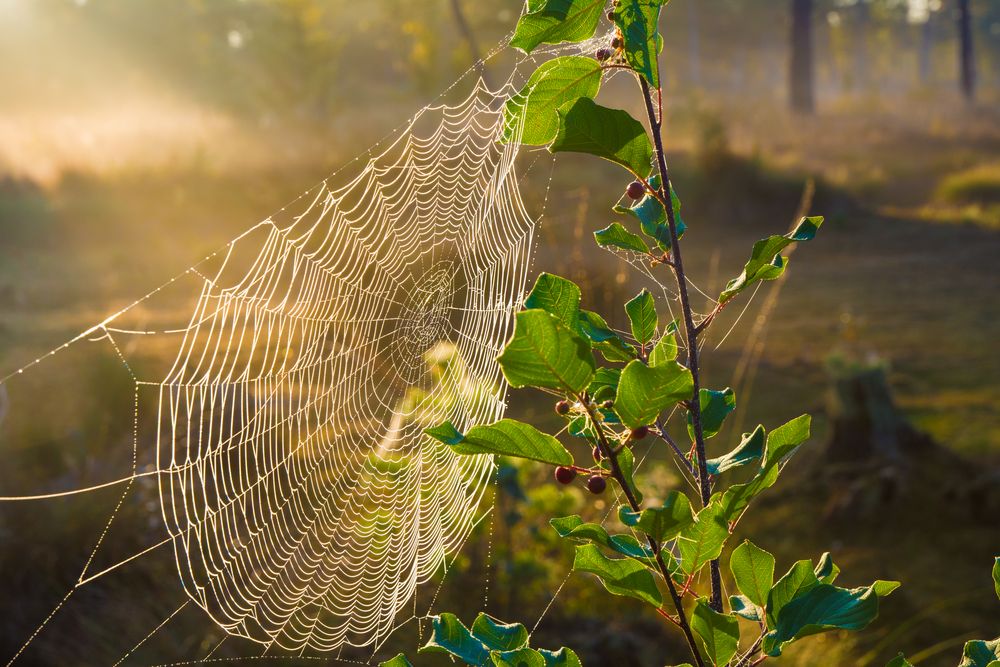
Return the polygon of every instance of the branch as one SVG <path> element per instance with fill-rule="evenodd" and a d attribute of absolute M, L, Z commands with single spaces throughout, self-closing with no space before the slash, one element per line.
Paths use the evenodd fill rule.
<path fill-rule="evenodd" d="M 669 196 L 671 186 L 669 172 L 666 164 L 661 133 L 662 118 L 657 117 L 649 86 L 643 78 L 638 76 L 642 91 L 655 148 L 657 163 L 661 177 L 661 186 L 659 197 L 664 206 L 671 238 L 672 267 L 676 278 L 683 315 L 688 358 L 688 365 L 693 381 L 693 398 L 689 407 L 695 439 L 699 482 L 702 506 L 707 505 L 712 493 L 706 466 L 705 440 L 701 421 L 699 364 L 696 326 L 693 319 L 693 312 L 688 293 L 688 288 L 672 203 Z M 710 605 L 717 612 L 722 612 L 722 591 L 721 572 L 718 558 L 710 562 L 711 580 L 711 592 Z"/>
<path fill-rule="evenodd" d="M 683 632 L 698 667 L 705 667 L 683 606 L 683 601 L 678 593 L 667 567 L 660 552 L 660 546 L 654 538 L 646 534 L 647 542 L 654 555 L 659 571 L 665 581 L 677 614 L 677 624 Z M 598 446 L 601 450 L 604 457 L 608 459 L 612 475 L 621 488 L 631 509 L 635 512 L 640 512 L 641 508 L 626 479 L 617 460 L 617 452 L 608 441 L 602 424 L 596 417 L 593 406 L 589 400 L 585 400 L 580 396 L 576 396 L 583 406 L 598 436 Z"/>

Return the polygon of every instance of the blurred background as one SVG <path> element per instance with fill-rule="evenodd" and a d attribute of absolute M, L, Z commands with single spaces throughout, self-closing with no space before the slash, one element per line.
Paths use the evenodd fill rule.
<path fill-rule="evenodd" d="M 746 309 L 734 305 L 713 328 L 705 376 L 710 387 L 734 386 L 740 406 L 730 430 L 771 427 L 808 410 L 815 415 L 813 441 L 738 530 L 777 555 L 779 570 L 829 549 L 843 570 L 842 585 L 860 585 L 876 577 L 904 581 L 871 629 L 857 635 L 823 634 L 787 652 L 786 663 L 804 665 L 880 665 L 903 649 L 917 665 L 954 665 L 964 640 L 1000 634 L 1000 613 L 988 572 L 1000 545 L 1000 337 L 1000 3 L 990 0 L 673 0 L 663 14 L 668 156 L 688 225 L 685 262 L 697 285 L 711 295 L 739 272 L 754 239 L 785 230 L 801 206 L 828 219 L 819 238 L 796 253 L 786 282 L 766 285 Z M 18 368 L 154 288 L 318 182 L 427 104 L 511 31 L 522 7 L 516 0 L 369 0 L 0 0 L 0 376 Z M 488 587 L 488 612 L 536 627 L 535 645 L 575 647 L 588 665 L 658 665 L 683 658 L 683 644 L 658 618 L 569 571 L 571 551 L 546 524 L 549 516 L 577 513 L 599 518 L 609 509 L 580 490 L 557 488 L 541 467 L 503 464 L 492 518 L 479 526 L 447 578 L 435 607 L 472 620 Z M 118 359 L 103 349 L 40 365 L 0 390 L 0 496 L 83 486 L 128 471 L 132 432 L 132 383 Z M 12 655 L 72 586 L 119 493 L 82 500 L 0 506 L 0 660 Z M 557 161 L 534 266 L 580 282 L 586 304 L 622 327 L 618 305 L 643 286 L 641 274 L 592 246 L 591 232 L 607 225 L 624 182 L 615 169 L 571 156 Z M 77 615 L 58 615 L 24 664 L 110 664 L 183 601 L 169 557 L 93 587 L 75 600 Z M 168 663 L 205 654 L 222 636 L 193 609 L 145 643 L 134 664 Z M 138 549 L 161 531 L 154 484 L 123 506 L 121 526 L 107 538 Z M 653 446 L 639 476 L 650 489 L 673 489 L 680 477 Z M 554 418 L 535 394 L 514 392 L 510 414 L 546 427 Z M 636 108 L 634 90 L 620 76 L 601 94 L 603 104 Z M 483 68 L 488 81 L 503 82 L 518 58 L 504 50 Z M 412 625 L 395 635 L 380 658 L 417 645 Z M 542 174 L 526 186 L 525 199 L 538 204 L 549 182 Z M 250 656 L 252 648 L 233 640 L 213 657 Z M 730 434 L 712 441 L 720 453 L 733 443 Z"/>

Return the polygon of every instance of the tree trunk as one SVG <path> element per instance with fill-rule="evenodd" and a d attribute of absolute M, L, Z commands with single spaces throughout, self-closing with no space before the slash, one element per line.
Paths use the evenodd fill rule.
<path fill-rule="evenodd" d="M 813 0 L 791 0 L 791 8 L 792 16 L 790 42 L 791 49 L 789 90 L 791 108 L 795 113 L 811 114 L 815 111 L 814 52 L 813 25 Z"/>
<path fill-rule="evenodd" d="M 934 33 L 931 13 L 921 25 L 921 31 L 918 63 L 919 61 L 919 80 L 922 85 L 926 85 L 930 83 L 931 61 L 931 55 L 933 48 Z"/>
<path fill-rule="evenodd" d="M 966 101 L 971 103 L 974 99 L 975 93 L 974 51 L 972 34 L 971 7 L 971 0 L 958 0 L 958 20 L 960 76 L 961 91 Z"/>

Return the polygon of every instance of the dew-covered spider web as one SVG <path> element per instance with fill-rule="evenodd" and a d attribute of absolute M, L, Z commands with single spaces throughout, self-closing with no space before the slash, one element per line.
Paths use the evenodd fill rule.
<path fill-rule="evenodd" d="M 521 147 L 502 110 L 536 63 L 557 53 L 589 52 L 609 38 L 605 35 L 578 45 L 540 48 L 516 64 L 505 84 L 492 88 L 470 70 L 438 98 L 366 152 L 286 206 L 165 283 L 0 380 L 0 421 L 41 420 L 61 410 L 57 400 L 26 405 L 19 397 L 37 367 L 61 364 L 78 368 L 78 354 L 95 349 L 126 376 L 120 412 L 132 426 L 128 434 L 110 441 L 118 467 L 97 459 L 85 485 L 57 479 L 40 489 L 0 489 L 0 507 L 55 503 L 72 511 L 77 499 L 99 497 L 110 512 L 89 518 L 93 533 L 82 537 L 79 575 L 56 595 L 47 584 L 53 605 L 25 607 L 32 630 L 0 664 L 47 664 L 51 655 L 81 654 L 82 664 L 142 664 L 143 646 L 194 611 L 220 632 L 210 642 L 183 647 L 174 665 L 213 662 L 221 644 L 238 637 L 258 645 L 246 658 L 298 655 L 302 659 L 343 660 L 349 646 L 375 652 L 396 629 L 431 614 L 445 573 L 475 526 L 491 514 L 483 502 L 498 469 L 490 456 L 458 456 L 422 431 L 447 419 L 461 429 L 499 419 L 505 411 L 506 387 L 496 358 L 510 334 L 531 273 L 535 234 L 547 199 L 552 157 L 543 150 Z M 154 557 L 170 558 L 178 605 L 141 615 L 154 601 L 126 597 L 124 606 L 150 621 L 137 637 L 88 615 L 105 604 L 106 591 L 91 596 L 90 587 Z M 147 528 L 137 536 L 122 517 L 138 509 Z M 83 635 L 101 636 L 100 658 L 85 653 Z M 418 592 L 431 586 L 430 607 L 417 608 Z M 524 197 L 524 179 L 535 179 L 536 197 Z M 640 258 L 625 258 L 659 285 Z M 68 386 L 68 392 L 96 392 L 95 386 Z M 664 302 L 670 302 L 669 287 L 660 285 Z"/>

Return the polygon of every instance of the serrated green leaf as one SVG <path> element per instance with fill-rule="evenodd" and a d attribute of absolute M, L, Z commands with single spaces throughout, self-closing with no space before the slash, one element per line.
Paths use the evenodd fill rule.
<path fill-rule="evenodd" d="M 649 367 L 637 360 L 632 360 L 622 372 L 614 407 L 623 424 L 631 428 L 653 424 L 662 411 L 682 400 L 690 398 L 693 392 L 693 381 L 690 371 L 676 362 L 670 362 L 654 367 Z"/>
<path fill-rule="evenodd" d="M 553 153 L 564 152 L 576 152 L 594 155 L 620 165 L 639 177 L 646 178 L 652 170 L 653 149 L 645 128 L 624 110 L 612 109 L 598 105 L 588 98 L 580 98 L 559 108 L 559 129 L 556 137 L 550 148 Z"/>
<path fill-rule="evenodd" d="M 511 419 L 503 419 L 493 424 L 475 426 L 457 442 L 451 436 L 439 437 L 439 435 L 458 431 L 448 422 L 424 432 L 438 439 L 451 447 L 456 453 L 468 455 L 485 454 L 493 454 L 528 459 L 559 466 L 573 466 L 573 458 L 558 440 L 528 424 Z"/>
<path fill-rule="evenodd" d="M 615 222 L 607 227 L 594 233 L 595 240 L 597 244 L 603 247 L 614 247 L 643 254 L 649 254 L 649 247 L 641 237 L 629 231 L 619 223 Z"/>
<path fill-rule="evenodd" d="M 720 305 L 726 302 L 748 287 L 760 281 L 777 279 L 783 272 L 787 262 L 778 254 L 785 248 L 793 243 L 812 239 L 823 222 L 823 218 L 819 216 L 803 218 L 792 232 L 781 236 L 775 235 L 754 243 L 750 258 L 741 274 L 729 282 L 719 298 Z"/>
<path fill-rule="evenodd" d="M 607 590 L 616 595 L 633 597 L 648 603 L 657 608 L 661 607 L 663 602 L 662 595 L 657 587 L 652 572 L 642 565 L 631 559 L 610 559 L 601 554 L 595 545 L 587 545 L 577 546 L 573 570 L 590 573 L 599 577 Z"/>
<path fill-rule="evenodd" d="M 763 609 L 754 604 L 750 599 L 743 595 L 735 595 L 729 597 L 732 613 L 745 619 L 756 622 L 760 622 L 764 620 L 764 614 Z"/>
<path fill-rule="evenodd" d="M 379 663 L 379 667 L 412 667 L 412 665 L 403 653 L 399 653 L 390 660 Z"/>
<path fill-rule="evenodd" d="M 710 658 L 713 665 L 727 665 L 735 654 L 738 647 L 740 633 L 738 621 L 735 617 L 717 612 L 710 607 L 707 598 L 698 598 L 691 620 L 692 627 L 701 639 L 706 652 Z"/>
<path fill-rule="evenodd" d="M 521 132 L 520 143 L 527 145 L 546 145 L 553 141 L 557 133 L 559 124 L 557 110 L 562 105 L 582 97 L 594 98 L 600 89 L 602 71 L 600 63 L 590 57 L 576 56 L 564 56 L 544 62 L 531 76 L 524 87 L 507 101 L 504 108 L 504 127 L 503 140 L 506 144 L 516 138 L 519 128 Z"/>
<path fill-rule="evenodd" d="M 773 583 L 775 564 L 775 559 L 773 555 L 746 540 L 733 551 L 730 560 L 730 568 L 733 574 L 737 587 L 751 602 L 760 607 L 764 606 Z"/>
<path fill-rule="evenodd" d="M 459 620 L 454 614 L 447 613 L 431 617 L 432 625 L 432 633 L 427 643 L 419 649 L 417 653 L 426 653 L 430 652 L 447 653 L 456 657 L 473 667 L 485 667 L 492 663 L 488 649 L 478 640 L 471 633 Z"/>
<path fill-rule="evenodd" d="M 480 613 L 475 620 L 471 629 L 472 635 L 491 651 L 515 651 L 528 645 L 529 635 L 527 629 L 522 625 L 517 623 L 509 624 L 504 623 L 484 613 Z"/>
<path fill-rule="evenodd" d="M 694 522 L 681 531 L 677 540 L 677 545 L 680 555 L 680 566 L 688 575 L 692 575 L 699 571 L 705 564 L 719 556 L 729 535 L 728 524 L 722 514 L 721 507 L 716 503 L 711 503 L 696 514 Z"/>
<path fill-rule="evenodd" d="M 765 607 L 767 627 L 773 630 L 776 626 L 776 617 L 784 606 L 797 596 L 803 594 L 820 583 L 815 574 L 811 560 L 805 559 L 796 562 L 772 587 L 768 595 L 766 607 Z"/>
<path fill-rule="evenodd" d="M 510 651 L 492 651 L 490 655 L 493 663 L 494 667 L 546 667 L 546 662 L 542 654 L 535 650 L 527 647 Z"/>
<path fill-rule="evenodd" d="M 899 653 L 884 666 L 887 667 L 914 667 L 905 657 L 903 653 Z"/>
<path fill-rule="evenodd" d="M 996 593 L 999 599 L 1000 597 L 1000 555 L 995 560 L 992 570 L 992 576 Z"/>
<path fill-rule="evenodd" d="M 1000 637 L 991 641 L 977 640 L 969 641 L 964 645 L 963 654 L 963 659 L 958 667 L 993 667 L 994 662 L 1000 660 Z"/>
<path fill-rule="evenodd" d="M 624 305 L 629 319 L 633 337 L 641 344 L 646 344 L 654 337 L 658 324 L 658 318 L 653 297 L 648 290 L 644 289 Z"/>
<path fill-rule="evenodd" d="M 823 552 L 818 563 L 814 569 L 814 573 L 819 581 L 822 583 L 832 584 L 840 573 L 840 569 L 833 561 L 829 552 Z"/>
<path fill-rule="evenodd" d="M 592 37 L 596 31 L 599 21 L 604 9 L 605 0 L 536 0 L 529 5 L 529 11 L 519 19 L 510 45 L 529 53 L 541 43 L 554 44 L 564 42 L 578 42 Z"/>
<path fill-rule="evenodd" d="M 784 645 L 802 637 L 833 629 L 860 630 L 872 622 L 878 615 L 878 595 L 871 587 L 848 590 L 831 585 L 819 583 L 806 591 L 797 595 L 777 612 L 775 628 L 765 636 L 762 648 L 767 655 L 774 657 L 780 655 Z"/>
<path fill-rule="evenodd" d="M 655 367 L 665 365 L 677 359 L 678 348 L 675 333 L 668 328 L 655 344 L 650 352 L 648 359 L 649 366 Z"/>
<path fill-rule="evenodd" d="M 765 430 L 760 424 L 752 433 L 744 434 L 740 444 L 730 452 L 720 457 L 706 460 L 707 471 L 712 475 L 717 475 L 729 470 L 752 462 L 762 458 L 766 441 Z"/>
<path fill-rule="evenodd" d="M 663 542 L 675 537 L 694 521 L 690 503 L 686 495 L 679 491 L 675 490 L 669 492 L 662 506 L 644 509 L 640 513 L 636 513 L 626 506 L 622 506 L 619 511 L 619 518 L 626 526 L 638 528 L 659 542 Z"/>
<path fill-rule="evenodd" d="M 498 358 L 503 374 L 511 386 L 516 388 L 531 386 L 552 388 L 578 394 L 591 382 L 596 366 L 589 341 L 548 312 L 537 308 L 517 313 L 514 335 Z"/>
<path fill-rule="evenodd" d="M 671 249 L 671 237 L 665 209 L 657 197 L 648 192 L 632 207 L 617 205 L 612 209 L 617 213 L 630 215 L 639 220 L 641 231 L 646 235 L 655 240 L 659 248 L 665 252 Z M 675 221 L 679 240 L 687 228 L 679 216 L 679 199 L 675 206 Z M 659 190 L 661 181 L 657 174 L 649 178 L 649 183 L 654 190 Z"/>
<path fill-rule="evenodd" d="M 580 288 L 570 280 L 548 273 L 541 273 L 524 303 L 524 309 L 541 309 L 553 315 L 569 329 L 579 328 L 579 320 L 581 296 Z"/>
<path fill-rule="evenodd" d="M 586 337 L 592 341 L 593 348 L 601 353 L 606 360 L 612 362 L 627 362 L 637 357 L 638 351 L 631 345 L 622 340 L 607 324 L 605 320 L 598 314 L 592 311 L 582 310 L 579 319 L 580 327 Z"/>
<path fill-rule="evenodd" d="M 735 409 L 736 403 L 735 393 L 730 387 L 720 391 L 701 389 L 699 393 L 699 401 L 701 408 L 701 421 L 703 436 L 707 439 L 717 435 L 726 417 Z M 691 440 L 696 440 L 691 416 L 689 412 L 688 417 L 688 430 Z"/>
<path fill-rule="evenodd" d="M 546 662 L 546 667 L 582 667 L 581 662 L 576 653 L 569 648 L 563 647 L 554 652 L 542 649 L 539 650 Z"/>

